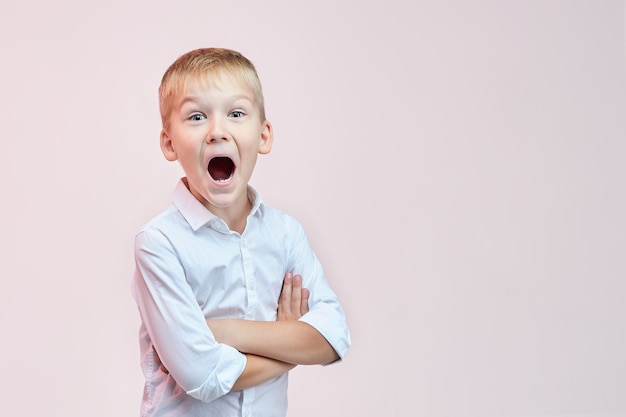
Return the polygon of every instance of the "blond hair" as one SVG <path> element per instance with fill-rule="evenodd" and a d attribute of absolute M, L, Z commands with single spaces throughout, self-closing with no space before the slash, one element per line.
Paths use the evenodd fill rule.
<path fill-rule="evenodd" d="M 167 127 L 169 118 L 175 99 L 185 92 L 190 82 L 208 83 L 213 86 L 225 77 L 231 77 L 236 81 L 242 83 L 252 90 L 260 115 L 261 121 L 265 121 L 265 113 L 264 102 L 261 84 L 255 68 L 251 61 L 238 52 L 229 49 L 219 48 L 201 48 L 189 52 L 181 56 L 168 68 L 163 76 L 159 89 L 159 104 L 163 128 Z"/>

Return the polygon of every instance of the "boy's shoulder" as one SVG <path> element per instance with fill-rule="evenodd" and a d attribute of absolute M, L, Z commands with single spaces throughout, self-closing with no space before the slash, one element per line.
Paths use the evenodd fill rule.
<path fill-rule="evenodd" d="M 248 184 L 248 198 L 252 205 L 251 216 L 259 218 L 261 222 L 268 223 L 277 223 L 286 225 L 293 224 L 299 225 L 299 222 L 291 215 L 273 206 L 266 201 L 264 199 L 256 188 Z"/>
<path fill-rule="evenodd" d="M 158 232 L 162 233 L 172 229 L 178 229 L 184 226 L 184 219 L 177 207 L 173 203 L 153 217 L 141 226 L 136 234 L 151 233 Z"/>
<path fill-rule="evenodd" d="M 280 219 L 286 221 L 296 221 L 294 217 L 287 213 L 275 207 L 270 205 L 263 201 L 262 200 L 261 207 L 262 212 L 264 218 L 273 219 Z"/>
<path fill-rule="evenodd" d="M 269 223 L 277 223 L 282 225 L 288 229 L 298 228 L 302 228 L 301 223 L 293 216 L 289 214 L 266 203 L 262 203 L 262 221 Z"/>

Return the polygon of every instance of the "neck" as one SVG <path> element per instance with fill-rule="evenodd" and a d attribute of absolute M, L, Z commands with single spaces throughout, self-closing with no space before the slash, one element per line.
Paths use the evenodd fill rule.
<path fill-rule="evenodd" d="M 252 208 L 252 205 L 246 194 L 245 200 L 238 204 L 237 205 L 223 208 L 211 206 L 212 207 L 207 207 L 212 213 L 225 221 L 230 230 L 237 232 L 241 235 L 245 229 L 247 222 L 247 218 Z"/>
<path fill-rule="evenodd" d="M 186 177 L 183 181 L 194 197 L 206 207 L 211 213 L 225 221 L 230 230 L 237 232 L 242 234 L 245 229 L 247 222 L 247 218 L 252 209 L 252 203 L 249 199 L 248 194 L 248 188 L 238 196 L 234 202 L 224 207 L 215 206 L 210 203 L 188 183 Z"/>

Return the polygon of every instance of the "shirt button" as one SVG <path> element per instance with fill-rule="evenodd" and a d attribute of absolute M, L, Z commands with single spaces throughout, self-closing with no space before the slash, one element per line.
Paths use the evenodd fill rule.
<path fill-rule="evenodd" d="M 247 410 L 244 410 L 243 415 L 244 417 L 248 417 L 252 414 L 251 413 L 249 409 L 245 409 Z"/>

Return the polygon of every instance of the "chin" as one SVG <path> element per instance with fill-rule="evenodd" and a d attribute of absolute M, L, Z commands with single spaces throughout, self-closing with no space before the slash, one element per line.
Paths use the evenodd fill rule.
<path fill-rule="evenodd" d="M 228 192 L 220 193 L 210 193 L 210 198 L 206 199 L 209 204 L 214 207 L 223 209 L 231 207 L 235 205 L 238 201 L 241 193 L 234 189 Z"/>

